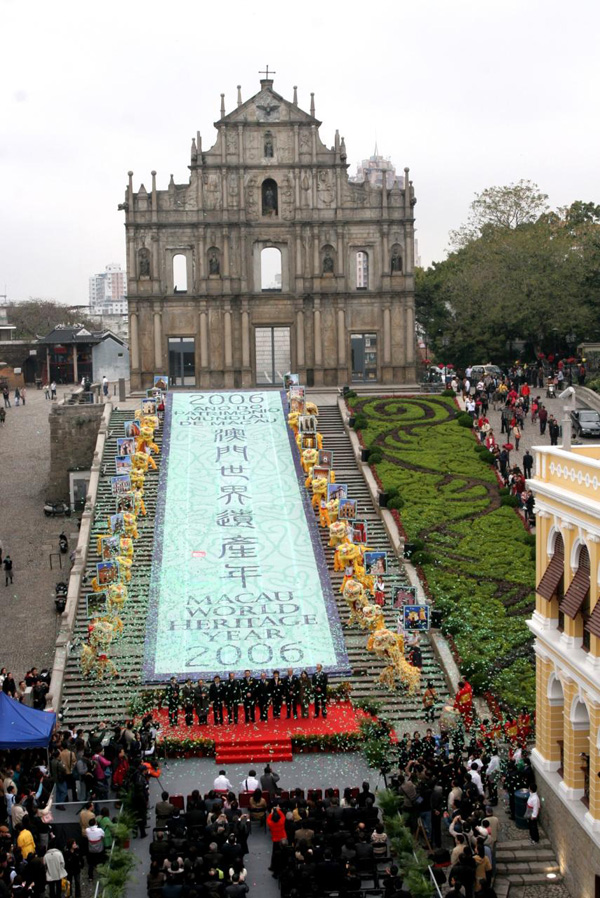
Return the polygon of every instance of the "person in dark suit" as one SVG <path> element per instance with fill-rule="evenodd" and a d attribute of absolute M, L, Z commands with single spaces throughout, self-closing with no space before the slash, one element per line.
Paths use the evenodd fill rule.
<path fill-rule="evenodd" d="M 286 716 L 289 720 L 293 714 L 294 719 L 298 718 L 299 688 L 299 677 L 295 675 L 292 668 L 289 668 L 286 676 L 284 680 L 285 690 Z"/>
<path fill-rule="evenodd" d="M 273 708 L 273 715 L 274 719 L 279 719 L 281 715 L 281 709 L 285 696 L 285 684 L 281 679 L 278 670 L 273 670 L 273 678 L 272 678 L 269 685 L 270 691 L 270 697 Z"/>
<path fill-rule="evenodd" d="M 312 684 L 314 696 L 315 718 L 319 717 L 319 713 L 322 713 L 323 718 L 327 718 L 327 698 L 328 678 L 327 674 L 323 672 L 323 668 L 321 664 L 317 664 L 315 673 L 312 677 Z"/>
<path fill-rule="evenodd" d="M 199 679 L 194 691 L 194 703 L 199 725 L 206 725 L 207 723 L 210 701 L 209 692 L 209 688 L 202 679 Z"/>
<path fill-rule="evenodd" d="M 246 670 L 241 685 L 241 692 L 246 724 L 255 722 L 256 692 L 256 681 L 251 675 L 250 670 Z"/>
<path fill-rule="evenodd" d="M 260 720 L 264 722 L 268 721 L 268 711 L 270 700 L 270 685 L 265 672 L 263 671 L 257 684 L 256 689 L 256 694 L 260 712 Z"/>
<path fill-rule="evenodd" d="M 178 722 L 179 698 L 180 692 L 180 688 L 175 677 L 171 677 L 170 681 L 166 688 L 165 695 L 168 709 L 169 723 L 171 727 L 175 727 Z"/>
<path fill-rule="evenodd" d="M 225 685 L 225 697 L 228 719 L 228 724 L 234 723 L 238 724 L 238 719 L 240 696 L 239 682 L 235 678 L 235 674 L 231 671 L 228 676 L 228 680 Z"/>
<path fill-rule="evenodd" d="M 221 682 L 220 678 L 217 674 L 214 678 L 209 690 L 209 697 L 213 707 L 213 716 L 215 725 L 223 725 L 223 707 L 225 696 L 225 685 Z"/>

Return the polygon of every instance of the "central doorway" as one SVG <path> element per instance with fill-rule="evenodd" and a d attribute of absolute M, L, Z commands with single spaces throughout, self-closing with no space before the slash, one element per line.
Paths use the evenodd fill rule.
<path fill-rule="evenodd" d="M 351 334 L 352 382 L 373 382 L 377 381 L 377 335 L 372 333 L 365 334 Z"/>
<path fill-rule="evenodd" d="M 256 381 L 257 385 L 283 385 L 283 376 L 291 370 L 291 327 L 256 327 L 255 332 L 255 349 Z"/>
<path fill-rule="evenodd" d="M 168 343 L 169 351 L 169 369 L 170 383 L 174 386 L 196 386 L 195 369 L 195 341 L 193 337 L 169 337 Z"/>

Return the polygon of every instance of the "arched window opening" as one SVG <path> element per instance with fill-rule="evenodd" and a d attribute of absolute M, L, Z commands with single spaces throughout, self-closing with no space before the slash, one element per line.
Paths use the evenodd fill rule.
<path fill-rule="evenodd" d="M 552 555 L 536 589 L 537 594 L 549 602 L 557 601 L 560 606 L 564 596 L 564 545 L 562 535 L 556 532 L 552 545 Z M 564 628 L 564 613 L 559 610 L 558 615 L 559 622 L 557 627 L 561 632 Z"/>
<path fill-rule="evenodd" d="M 326 275 L 335 273 L 335 253 L 334 248 L 330 245 L 324 245 L 322 252 L 322 273 Z"/>
<path fill-rule="evenodd" d="M 267 178 L 262 185 L 262 216 L 278 216 L 278 189 L 277 184 L 273 178 Z"/>
<path fill-rule="evenodd" d="M 147 247 L 143 246 L 138 252 L 138 267 L 139 277 L 151 277 L 151 261 L 150 252 Z"/>
<path fill-rule="evenodd" d="M 358 290 L 364 290 L 368 289 L 369 273 L 369 264 L 368 253 L 364 251 L 360 251 L 356 253 L 356 284 Z"/>
<path fill-rule="evenodd" d="M 173 277 L 174 293 L 182 293 L 187 292 L 188 287 L 187 280 L 187 260 L 184 254 L 179 253 L 173 256 L 172 268 L 173 272 Z"/>
<path fill-rule="evenodd" d="M 401 249 L 400 244 L 396 243 L 391 246 L 390 265 L 392 275 L 401 273 L 403 268 L 402 261 Z"/>
<path fill-rule="evenodd" d="M 266 247 L 261 252 L 260 263 L 261 261 L 261 290 L 264 292 L 281 292 L 282 288 L 282 258 L 281 251 L 275 247 Z"/>
<path fill-rule="evenodd" d="M 583 632 L 586 633 L 586 626 L 590 617 L 589 608 L 590 582 L 590 559 L 586 545 L 581 545 L 579 549 L 577 568 L 560 604 L 560 612 L 575 621 L 581 615 L 583 622 Z"/>

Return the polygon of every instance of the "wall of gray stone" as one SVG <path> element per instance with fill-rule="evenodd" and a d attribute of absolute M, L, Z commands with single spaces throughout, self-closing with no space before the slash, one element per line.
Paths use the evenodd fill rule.
<path fill-rule="evenodd" d="M 50 476 L 46 497 L 53 500 L 62 499 L 67 500 L 69 495 L 69 471 L 91 469 L 100 423 L 104 409 L 102 404 L 94 405 L 54 405 L 50 414 Z"/>
<path fill-rule="evenodd" d="M 537 771 L 538 789 L 542 800 L 541 823 L 549 838 L 559 863 L 567 887 L 573 898 L 595 898 L 595 876 L 600 876 L 600 852 L 597 846 L 578 822 L 566 811 L 563 803 Z"/>

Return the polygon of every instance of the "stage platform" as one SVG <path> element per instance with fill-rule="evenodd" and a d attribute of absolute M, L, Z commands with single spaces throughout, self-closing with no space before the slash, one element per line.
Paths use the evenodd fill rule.
<path fill-rule="evenodd" d="M 355 735 L 359 733 L 361 721 L 371 719 L 368 714 L 352 706 L 350 702 L 331 702 L 328 707 L 327 718 L 314 718 L 314 707 L 310 705 L 309 718 L 286 719 L 285 705 L 282 711 L 282 718 L 274 720 L 270 709 L 269 721 L 244 724 L 243 708 L 239 708 L 239 724 L 217 726 L 213 724 L 186 726 L 184 715 L 180 710 L 177 727 L 170 727 L 166 709 L 152 711 L 154 719 L 161 722 L 161 739 L 180 744 L 181 750 L 194 754 L 193 740 L 211 740 L 215 742 L 215 760 L 217 764 L 281 761 L 291 761 L 293 756 L 292 737 L 311 736 Z"/>

